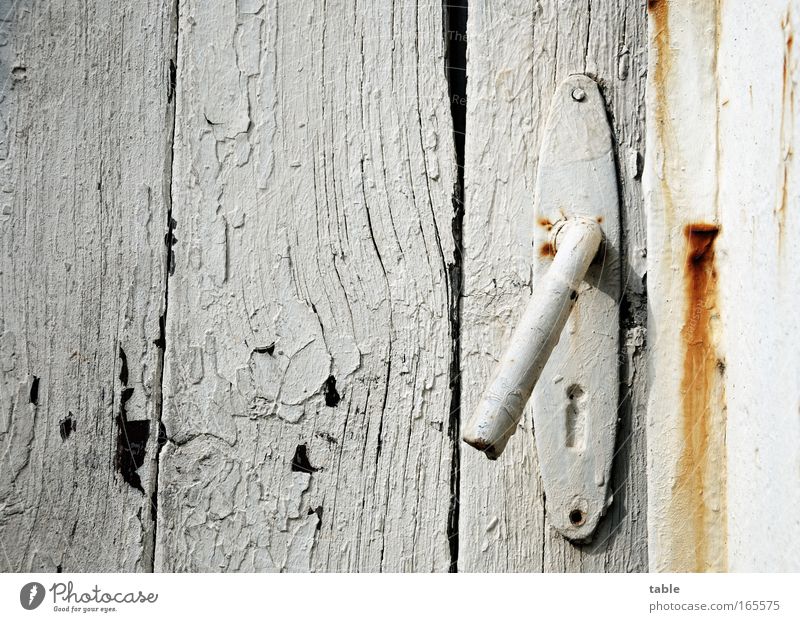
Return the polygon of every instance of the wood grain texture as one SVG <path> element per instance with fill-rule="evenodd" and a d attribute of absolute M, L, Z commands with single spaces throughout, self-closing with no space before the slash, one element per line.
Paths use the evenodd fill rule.
<path fill-rule="evenodd" d="M 169 286 L 164 418 L 168 440 L 160 459 L 157 567 L 162 570 L 299 571 L 305 570 L 442 571 L 450 566 L 447 532 L 452 444 L 448 431 L 452 345 L 449 311 L 455 161 L 444 68 L 441 4 L 331 2 L 285 3 L 257 0 L 213 3 L 185 0 L 179 6 L 178 101 L 174 177 L 175 263 Z"/>
<path fill-rule="evenodd" d="M 461 346 L 463 399 L 462 422 L 475 406 L 491 370 L 531 292 L 534 223 L 533 206 L 538 154 L 549 103 L 558 83 L 570 73 L 586 73 L 598 80 L 609 110 L 618 162 L 623 236 L 623 302 L 620 404 L 617 449 L 611 481 L 615 499 L 591 544 L 579 546 L 568 543 L 550 527 L 545 512 L 529 409 L 501 459 L 493 464 L 469 448 L 462 449 L 459 571 L 641 571 L 647 568 L 644 404 L 646 392 L 644 373 L 645 324 L 644 283 L 645 236 L 639 178 L 643 146 L 643 104 L 646 64 L 646 15 L 644 3 L 507 1 L 469 3 L 468 111 L 465 167 L 466 199 L 464 226 L 464 291 Z"/>
<path fill-rule="evenodd" d="M 129 3 L 26 0 L 0 3 L 0 352 L 0 571 L 131 571 L 152 569 L 152 527 L 150 495 L 153 490 L 162 353 L 158 346 L 164 294 L 166 213 L 169 197 L 167 155 L 171 137 L 169 58 L 172 48 L 171 6 L 157 0 Z"/>

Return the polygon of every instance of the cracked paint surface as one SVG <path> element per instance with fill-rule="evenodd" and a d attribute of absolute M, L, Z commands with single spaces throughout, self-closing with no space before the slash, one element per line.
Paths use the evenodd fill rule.
<path fill-rule="evenodd" d="M 165 224 L 169 199 L 167 157 L 169 152 L 171 115 L 169 75 L 172 4 L 150 0 L 132 5 L 24 0 L 5 4 L 0 29 L 0 268 L 0 572 L 151 571 L 154 531 L 151 496 L 155 488 L 154 463 L 157 447 L 162 352 L 159 341 L 166 272 Z"/>
<path fill-rule="evenodd" d="M 170 281 L 164 419 L 168 440 L 160 460 L 157 566 L 165 570 L 447 570 L 451 561 L 447 536 L 452 449 L 447 430 L 451 349 L 449 266 L 455 261 L 451 228 L 455 162 L 444 69 L 441 7 L 328 6 L 241 0 L 237 3 L 181 2 L 174 179 L 175 273 Z"/>

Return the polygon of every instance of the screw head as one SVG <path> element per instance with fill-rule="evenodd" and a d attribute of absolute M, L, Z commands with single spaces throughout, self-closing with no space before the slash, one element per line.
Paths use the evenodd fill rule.
<path fill-rule="evenodd" d="M 579 87 L 574 88 L 571 93 L 573 100 L 579 102 L 583 101 L 586 97 L 586 94 L 584 90 Z"/>
<path fill-rule="evenodd" d="M 586 513 L 582 510 L 576 508 L 569 512 L 569 519 L 571 524 L 575 527 L 579 527 L 585 524 L 586 520 Z"/>

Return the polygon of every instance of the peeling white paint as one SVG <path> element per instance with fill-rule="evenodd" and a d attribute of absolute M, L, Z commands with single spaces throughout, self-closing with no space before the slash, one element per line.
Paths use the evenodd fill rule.
<path fill-rule="evenodd" d="M 180 5 L 177 119 L 174 174 L 175 275 L 170 279 L 164 424 L 170 440 L 161 458 L 158 567 L 164 570 L 447 570 L 451 561 L 447 534 L 452 446 L 446 423 L 452 397 L 449 384 L 452 345 L 448 267 L 454 260 L 452 196 L 456 174 L 444 70 L 441 6 L 330 6 L 248 1 L 215 5 L 187 0 Z M 191 505 L 176 503 L 189 495 Z"/>
<path fill-rule="evenodd" d="M 148 0 L 131 4 L 18 1 L 4 4 L 0 30 L 0 500 L 0 572 L 146 571 L 152 569 L 152 523 L 149 498 L 154 486 L 161 360 L 159 319 L 163 311 L 165 279 L 164 229 L 169 201 L 167 160 L 171 135 L 170 71 L 172 3 Z M 131 426 L 121 430 L 122 412 Z"/>

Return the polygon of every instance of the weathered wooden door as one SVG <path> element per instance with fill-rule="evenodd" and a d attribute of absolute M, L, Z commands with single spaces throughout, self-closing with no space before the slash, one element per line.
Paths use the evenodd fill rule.
<path fill-rule="evenodd" d="M 111 3 L 91 0 L 6 0 L 0 2 L 0 562 L 3 571 L 593 571 L 797 569 L 800 492 L 800 402 L 797 301 L 798 209 L 794 162 L 797 3 L 771 1 L 758 7 L 688 0 L 633 2 L 532 0 L 395 2 L 237 0 Z M 459 441 L 460 432 L 536 283 L 532 277 L 533 202 L 544 120 L 557 84 L 571 73 L 589 74 L 600 86 L 613 132 L 623 234 L 617 443 L 611 481 L 614 499 L 591 544 L 571 544 L 551 528 L 545 508 L 530 409 L 502 457 L 494 463 Z"/>
<path fill-rule="evenodd" d="M 454 228 L 457 171 L 445 61 L 441 4 L 233 1 L 128 2 L 2 2 L 2 321 L 2 472 L 0 476 L 0 564 L 4 570 L 282 570 L 447 571 L 453 564 L 457 414 L 454 321 L 459 277 Z"/>

